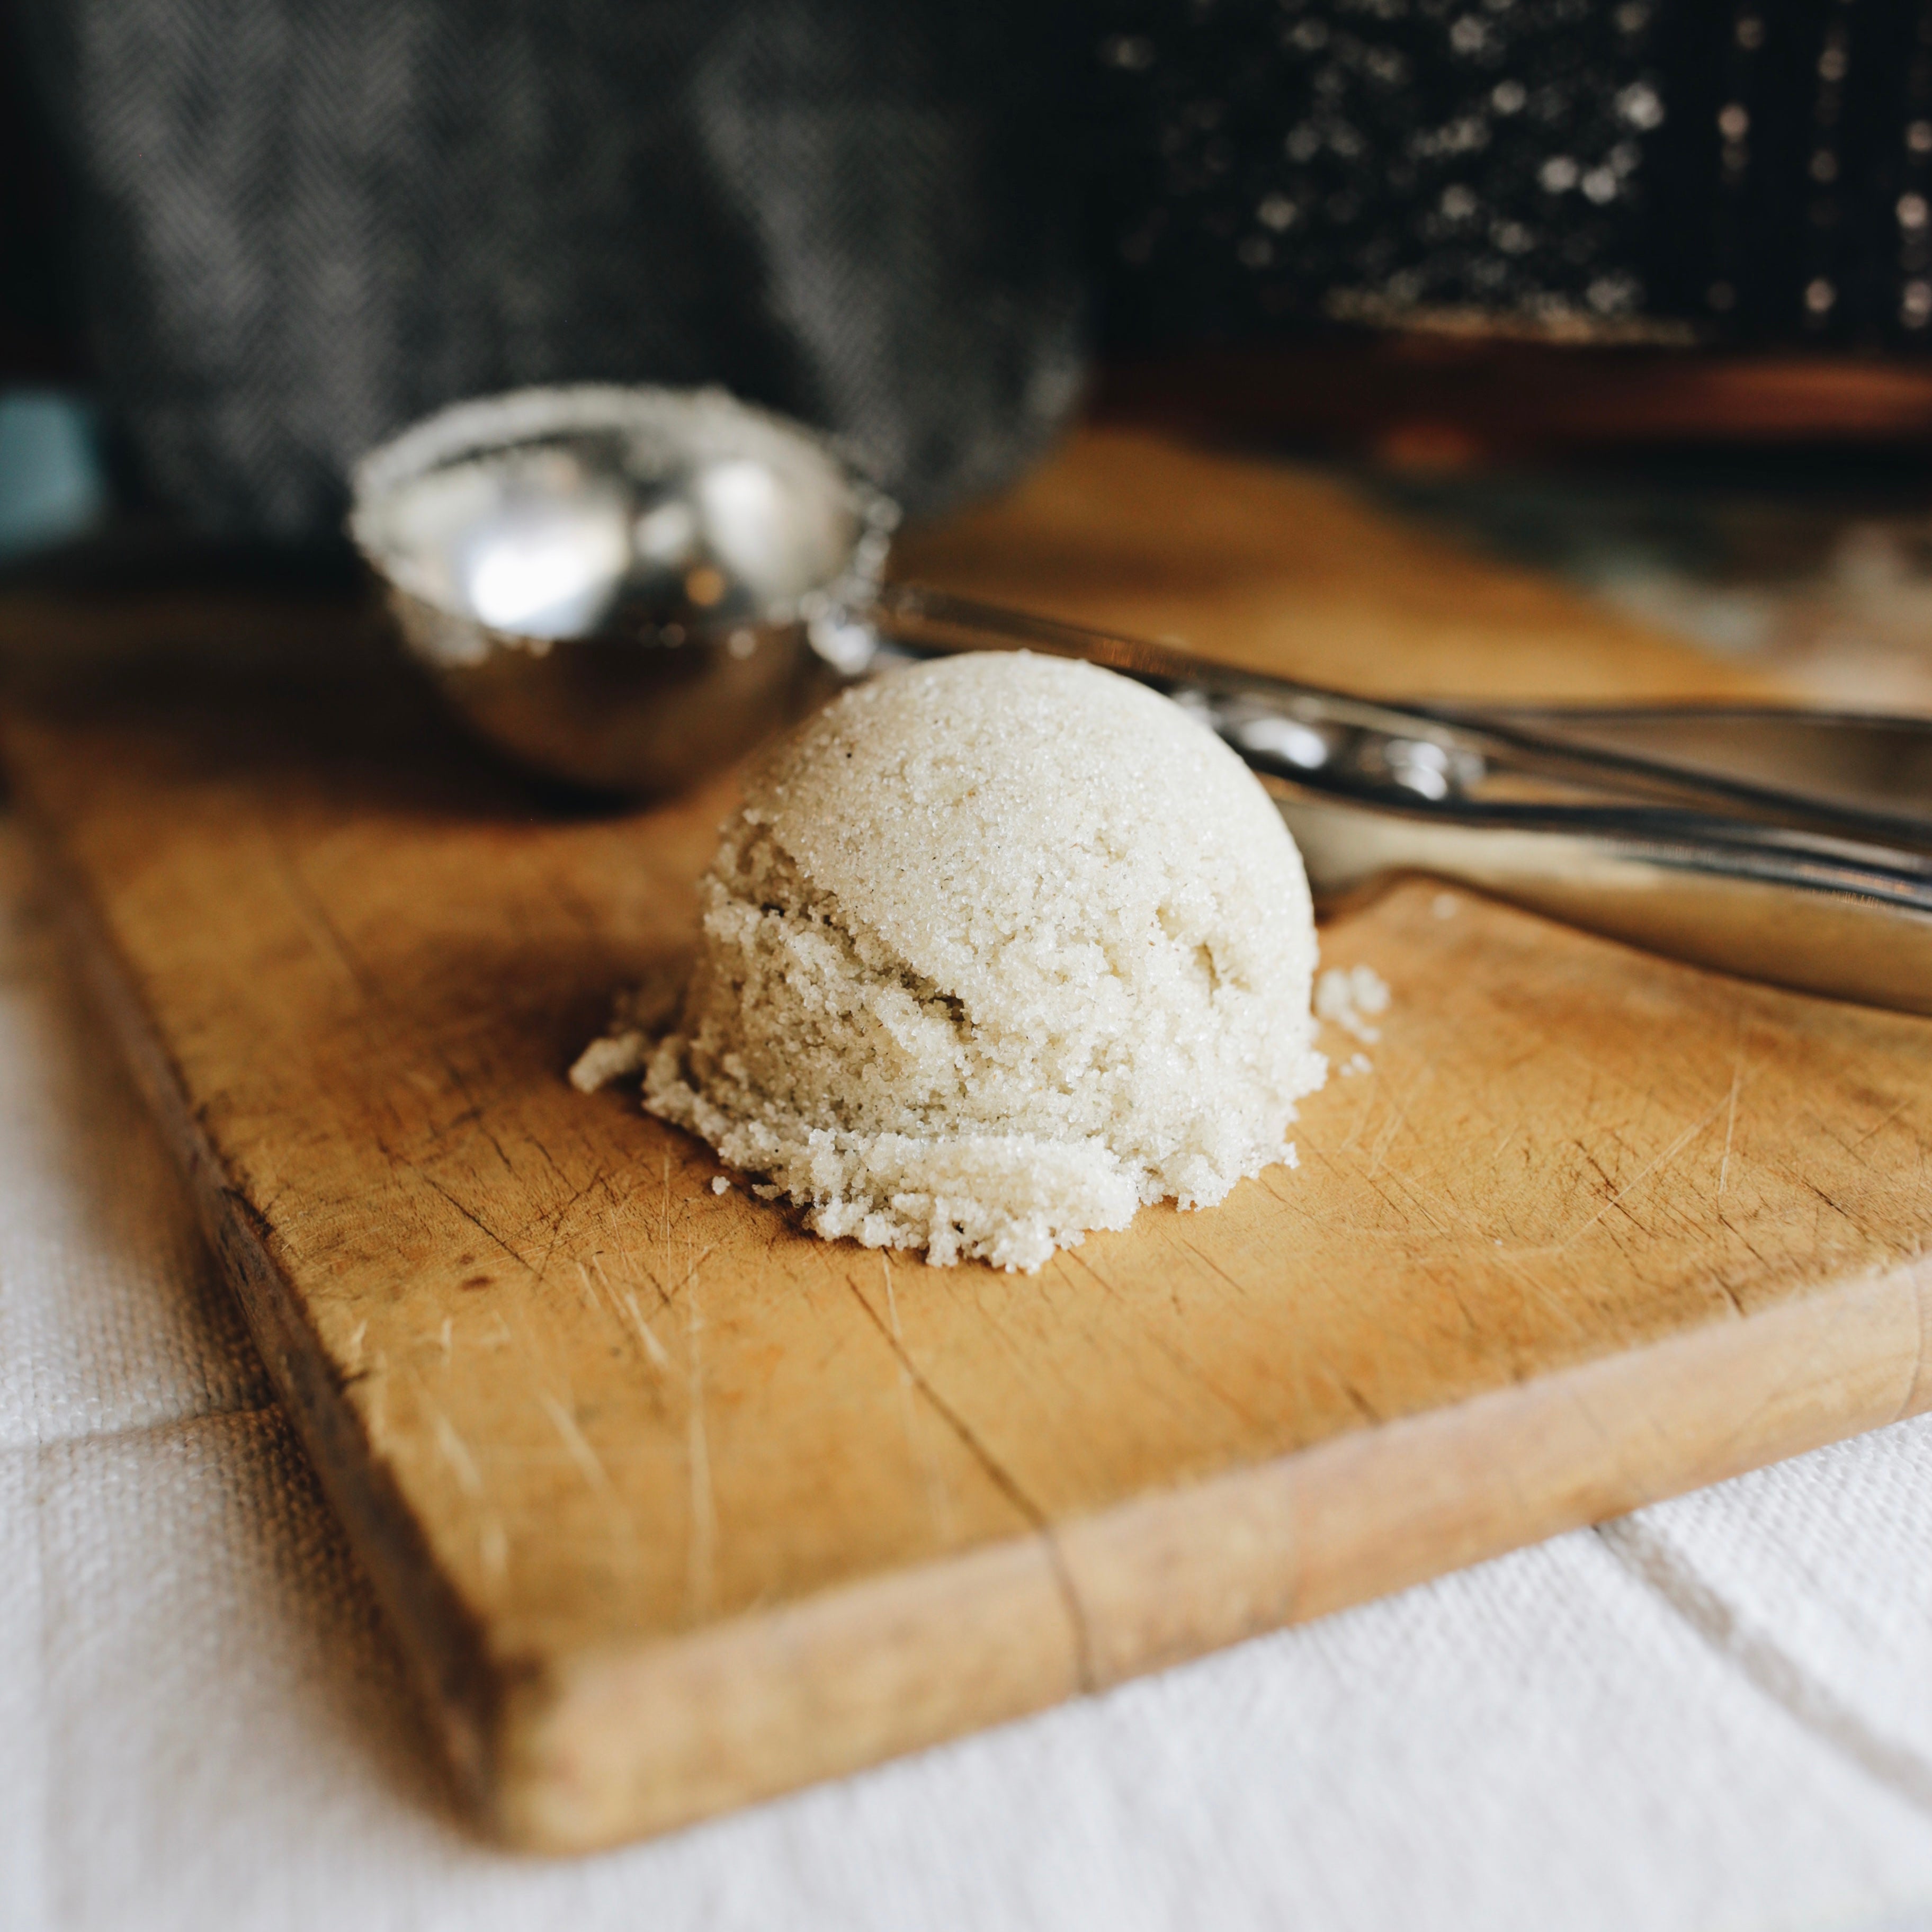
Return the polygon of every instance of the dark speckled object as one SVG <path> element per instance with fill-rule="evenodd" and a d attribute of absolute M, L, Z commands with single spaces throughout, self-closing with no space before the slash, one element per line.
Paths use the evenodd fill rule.
<path fill-rule="evenodd" d="M 1105 279 L 1109 332 L 1128 343 L 1252 337 L 1317 320 L 1502 328 L 1592 338 L 1918 347 L 1932 328 L 1932 6 L 1921 0 L 1124 0 L 1106 8 L 1085 51 L 1096 143 L 1094 254 Z"/>

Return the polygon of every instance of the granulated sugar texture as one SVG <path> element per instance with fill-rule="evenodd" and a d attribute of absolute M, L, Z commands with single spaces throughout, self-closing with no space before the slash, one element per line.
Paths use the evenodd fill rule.
<path fill-rule="evenodd" d="M 1258 782 L 1208 728 L 1144 687 L 1084 664 L 1003 652 L 959 657 L 908 669 L 849 692 L 763 760 L 704 881 L 702 950 L 675 1027 L 647 1055 L 644 1104 L 801 1206 L 818 1234 L 1030 1270 L 1090 1228 L 1124 1228 L 1140 1204 L 1170 1196 L 1190 1208 L 1220 1202 L 1238 1178 L 1294 1156 L 1285 1138 L 1298 1099 L 1323 1080 L 1309 1006 L 1316 950 L 1307 888 L 1296 848 Z"/>

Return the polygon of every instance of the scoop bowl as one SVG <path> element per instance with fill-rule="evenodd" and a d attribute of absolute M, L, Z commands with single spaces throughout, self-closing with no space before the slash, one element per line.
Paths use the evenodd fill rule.
<path fill-rule="evenodd" d="M 404 644 L 472 730 L 522 764 L 580 787 L 639 796 L 674 793 L 716 770 L 800 714 L 825 687 L 806 630 L 872 602 L 898 512 L 836 442 L 718 391 L 579 386 L 524 391 L 457 405 L 421 422 L 365 457 L 355 472 L 349 534 L 380 582 Z"/>

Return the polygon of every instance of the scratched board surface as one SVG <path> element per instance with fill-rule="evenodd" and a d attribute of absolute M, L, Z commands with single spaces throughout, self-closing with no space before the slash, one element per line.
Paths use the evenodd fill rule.
<path fill-rule="evenodd" d="M 272 1370 L 382 1593 L 483 1817 L 522 1843 L 572 1848 L 665 1826 L 1004 1717 L 1907 1412 L 1932 1397 L 1919 1369 L 1930 1024 L 1702 974 L 1418 881 L 1324 930 L 1328 962 L 1372 966 L 1394 991 L 1372 1041 L 1329 1029 L 1340 1073 L 1303 1108 L 1300 1169 L 1272 1168 L 1204 1214 L 1156 1208 L 1027 1276 L 821 1243 L 721 1175 L 706 1149 L 643 1115 L 632 1092 L 574 1093 L 563 1076 L 616 989 L 689 943 L 693 892 L 732 784 L 650 813 L 573 812 L 498 772 L 450 734 L 408 681 L 368 666 L 346 643 L 332 670 L 297 651 L 201 684 L 179 673 L 16 695 L 4 722 L 9 772 L 67 886 L 82 956 L 182 1159 Z M 908 574 L 1358 688 L 1532 697 L 1736 692 L 1739 680 L 1545 584 L 1432 546 L 1314 476 L 1090 430 L 1016 496 L 907 544 Z M 0 609 L 0 642 L 221 630 L 219 609 L 15 600 Z M 362 621 L 322 610 L 289 616 L 312 642 Z"/>

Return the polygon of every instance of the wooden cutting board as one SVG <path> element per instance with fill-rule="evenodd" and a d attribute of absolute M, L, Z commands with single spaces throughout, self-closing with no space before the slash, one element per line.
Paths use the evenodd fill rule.
<path fill-rule="evenodd" d="M 720 1175 L 706 1149 L 644 1116 L 629 1093 L 575 1094 L 564 1073 L 619 987 L 682 944 L 729 782 L 669 810 L 604 818 L 565 812 L 465 749 L 398 676 L 369 669 L 350 618 L 326 608 L 288 619 L 335 667 L 265 635 L 214 685 L 130 669 L 8 706 L 4 759 L 70 890 L 86 959 L 181 1159 L 284 1399 L 386 1604 L 482 1816 L 514 1841 L 572 1850 L 654 1831 L 1003 1719 L 1924 1407 L 1932 1023 L 1790 995 L 1666 963 L 1420 882 L 1324 931 L 1329 962 L 1372 965 L 1394 990 L 1377 1041 L 1325 1040 L 1370 1061 L 1304 1106 L 1299 1171 L 1273 1168 L 1204 1214 L 1156 1208 L 1028 1277 L 820 1243 Z M 1369 689 L 1603 697 L 1738 690 L 1740 680 L 1543 584 L 1438 549 L 1313 476 L 1090 430 L 1012 500 L 907 544 L 909 571 L 971 590 Z M 217 637 L 226 620 L 193 601 L 83 607 L 16 598 L 0 610 L 4 641 L 80 656 L 89 639 Z"/>

